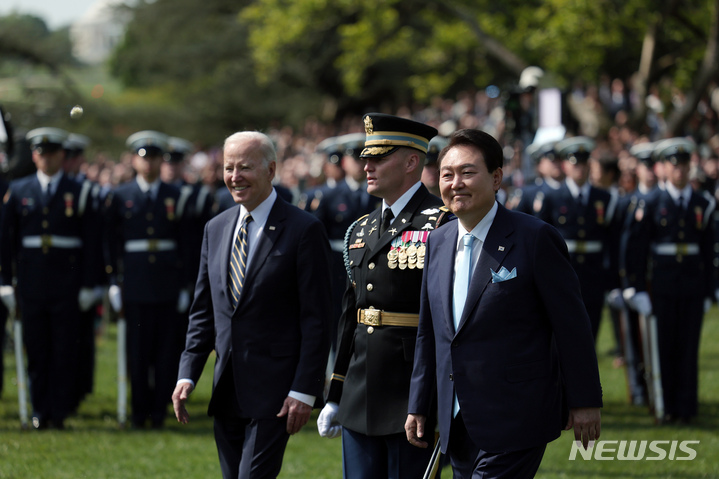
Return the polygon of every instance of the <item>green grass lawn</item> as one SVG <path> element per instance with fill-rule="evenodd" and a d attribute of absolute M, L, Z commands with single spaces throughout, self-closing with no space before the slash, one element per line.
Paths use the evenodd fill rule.
<path fill-rule="evenodd" d="M 68 418 L 66 431 L 21 431 L 18 412 L 14 359 L 10 351 L 5 352 L 5 382 L 3 396 L 0 400 L 0 478 L 204 478 L 221 476 L 212 431 L 212 420 L 205 415 L 210 393 L 212 358 L 188 406 L 191 417 L 190 424 L 183 426 L 169 418 L 163 431 L 139 431 L 118 429 L 116 419 L 116 393 L 115 330 L 111 326 L 98 340 L 95 392 L 85 400 L 76 417 Z M 719 311 L 714 306 L 705 319 L 700 360 L 700 414 L 692 426 L 656 426 L 647 409 L 628 405 L 623 369 L 614 369 L 609 353 L 612 345 L 610 322 L 606 320 L 602 323 L 598 349 L 605 404 L 602 414 L 602 440 L 668 441 L 695 440 L 696 459 L 692 461 L 610 461 L 584 460 L 578 454 L 574 462 L 569 460 L 573 434 L 565 431 L 560 438 L 549 445 L 537 477 L 552 478 L 719 478 Z M 341 478 L 340 439 L 330 440 L 317 436 L 315 411 L 309 424 L 288 442 L 281 478 Z M 442 476 L 451 479 L 451 471 L 447 467 Z"/>

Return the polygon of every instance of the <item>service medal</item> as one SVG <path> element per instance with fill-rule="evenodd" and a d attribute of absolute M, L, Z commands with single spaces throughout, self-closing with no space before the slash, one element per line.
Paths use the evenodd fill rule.
<path fill-rule="evenodd" d="M 65 210 L 65 215 L 70 218 L 73 214 L 73 194 L 70 192 L 64 194 Z"/>
<path fill-rule="evenodd" d="M 168 220 L 174 220 L 175 216 L 175 202 L 173 198 L 166 198 L 165 200 L 165 204 L 167 215 Z"/>

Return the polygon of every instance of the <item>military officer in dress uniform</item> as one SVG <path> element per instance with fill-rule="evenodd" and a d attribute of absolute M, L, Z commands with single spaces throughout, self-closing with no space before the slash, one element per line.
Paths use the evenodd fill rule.
<path fill-rule="evenodd" d="M 618 198 L 607 191 L 592 186 L 588 181 L 589 172 L 588 159 L 595 146 L 594 141 L 586 137 L 571 137 L 558 142 L 555 146 L 557 153 L 561 159 L 566 178 L 561 187 L 548 193 L 545 197 L 539 210 L 539 217 L 558 229 L 567 243 L 571 261 L 580 282 L 583 300 L 590 318 L 593 334 L 596 340 L 605 299 L 605 294 L 613 287 L 617 269 L 616 260 L 617 234 L 614 219 L 614 215 Z"/>
<path fill-rule="evenodd" d="M 654 146 L 653 142 L 641 142 L 631 147 L 629 152 L 637 161 L 636 171 L 637 187 L 634 191 L 620 198 L 617 208 L 616 220 L 620 230 L 619 235 L 618 264 L 620 285 L 608 295 L 610 307 L 625 316 L 620 317 L 622 335 L 620 343 L 621 353 L 626 371 L 629 399 L 633 405 L 646 405 L 648 398 L 648 392 L 644 364 L 651 359 L 643 357 L 643 349 L 639 318 L 637 312 L 628 307 L 621 291 L 628 288 L 637 280 L 627 277 L 627 262 L 634 261 L 638 258 L 638 243 L 629 240 L 636 233 L 632 230 L 639 225 L 634 219 L 635 211 L 645 208 L 646 201 L 659 190 L 656 185 L 656 177 L 653 172 L 655 162 L 653 158 Z M 629 270 L 637 270 L 630 266 Z"/>
<path fill-rule="evenodd" d="M 542 205 L 544 197 L 550 192 L 559 189 L 564 179 L 564 175 L 561 165 L 561 160 L 554 149 L 556 142 L 551 142 L 528 145 L 527 152 L 531 159 L 536 163 L 538 175 L 533 184 L 521 188 L 515 189 L 507 203 L 508 209 L 512 209 L 532 215 L 538 215 Z"/>
<path fill-rule="evenodd" d="M 2 234 L 0 253 L 3 286 L 0 295 L 10 311 L 15 309 L 14 297 L 16 292 L 19 311 L 23 319 L 23 339 L 27 353 L 31 403 L 33 407 L 33 426 L 39 430 L 49 427 L 64 428 L 64 420 L 75 405 L 76 391 L 80 313 L 94 297 L 93 289 L 95 276 L 91 250 L 99 244 L 92 210 L 88 205 L 89 191 L 63 173 L 62 164 L 65 155 L 63 144 L 68 135 L 64 130 L 53 128 L 40 128 L 29 131 L 26 137 L 32 149 L 32 157 L 38 173 L 13 181 L 5 195 L 0 230 Z"/>
<path fill-rule="evenodd" d="M 642 249 L 636 255 L 638 259 L 627 263 L 627 276 L 631 281 L 624 295 L 631 307 L 645 315 L 654 314 L 657 320 L 658 346 L 665 413 L 664 421 L 688 423 L 698 412 L 698 354 L 703 316 L 716 294 L 713 258 L 713 231 L 709 223 L 716 204 L 712 198 L 694 191 L 689 183 L 690 155 L 694 148 L 693 143 L 685 138 L 672 138 L 656 143 L 654 157 L 663 163 L 666 176 L 665 185 L 636 209 L 632 219 L 638 224 L 629 240 Z"/>
<path fill-rule="evenodd" d="M 330 242 L 331 252 L 333 315 L 332 336 L 333 352 L 336 348 L 337 322 L 342 312 L 342 299 L 345 288 L 347 274 L 343 260 L 344 238 L 348 228 L 356 219 L 370 213 L 380 205 L 382 201 L 368 193 L 364 170 L 365 160 L 359 157 L 366 139 L 364 133 L 335 136 L 334 151 L 329 157 L 339 156 L 339 163 L 344 173 L 343 179 L 337 181 L 335 187 L 322 189 L 323 193 L 315 197 L 319 199 L 312 212 L 324 225 Z"/>
<path fill-rule="evenodd" d="M 438 157 L 439 153 L 449 142 L 448 138 L 440 136 L 436 136 L 430 140 L 430 141 L 422 174 L 421 180 L 425 187 L 435 196 L 440 197 L 439 182 L 439 176 Z"/>
<path fill-rule="evenodd" d="M 166 183 L 174 185 L 181 189 L 181 198 L 185 204 L 179 204 L 178 208 L 184 211 L 183 218 L 189 235 L 187 239 L 188 253 L 187 275 L 194 282 L 197 276 L 199 265 L 202 240 L 205 223 L 214 216 L 214 197 L 209 186 L 199 182 L 192 183 L 188 182 L 184 175 L 184 168 L 186 156 L 194 150 L 193 144 L 187 140 L 176 137 L 168 137 L 168 150 L 161 167 L 161 180 Z"/>
<path fill-rule="evenodd" d="M 94 381 L 95 351 L 95 321 L 97 317 L 96 307 L 100 304 L 103 298 L 103 291 L 102 286 L 105 281 L 102 253 L 102 249 L 99 245 L 87 251 L 86 257 L 94 266 L 95 275 L 92 301 L 84 305 L 80 312 L 80 328 L 78 340 L 78 363 L 77 400 L 75 410 L 87 394 L 92 393 Z M 87 208 L 91 208 L 95 218 L 100 218 L 100 185 L 90 181 L 82 171 L 82 166 L 85 161 L 85 151 L 90 143 L 90 139 L 84 135 L 69 133 L 63 145 L 65 156 L 62 167 L 66 175 L 81 185 L 83 196 L 88 198 Z M 101 238 L 101 225 L 98 224 L 98 233 L 97 238 Z M 89 191 L 89 196 L 85 196 L 87 191 Z M 93 257 L 89 256 L 92 251 Z"/>
<path fill-rule="evenodd" d="M 382 207 L 358 219 L 348 230 L 345 243 L 345 255 L 348 280 L 339 327 L 337 355 L 326 404 L 317 420 L 320 435 L 330 437 L 342 436 L 344 478 L 421 478 L 430 458 L 431 449 L 418 449 L 408 444 L 404 431 L 418 320 L 419 302 L 426 239 L 430 232 L 448 219 L 448 212 L 439 198 L 430 194 L 420 181 L 429 141 L 437 132 L 434 128 L 411 120 L 378 113 L 364 115 L 366 142 L 360 156 L 364 159 L 368 193 L 383 199 Z"/>
<path fill-rule="evenodd" d="M 127 146 L 133 154 L 132 164 L 137 173 L 136 179 L 118 186 L 106 199 L 106 257 L 110 286 L 108 293 L 113 308 L 119 312 L 123 309 L 127 323 L 127 345 L 131 390 L 131 417 L 133 428 L 143 428 L 149 418 L 154 429 L 163 426 L 174 385 L 179 357 L 181 353 L 186 324 L 183 318 L 189 305 L 189 286 L 193 280 L 188 277 L 185 264 L 188 258 L 186 243 L 187 234 L 182 219 L 189 192 L 163 182 L 159 178 L 161 164 L 168 149 L 168 136 L 155 131 L 141 131 L 129 136 Z"/>

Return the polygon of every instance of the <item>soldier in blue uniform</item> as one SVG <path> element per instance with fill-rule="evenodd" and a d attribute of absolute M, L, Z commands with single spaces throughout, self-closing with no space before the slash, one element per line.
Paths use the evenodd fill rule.
<path fill-rule="evenodd" d="M 545 196 L 539 211 L 539 217 L 557 228 L 567 243 L 571 261 L 580 282 L 584 304 L 589 314 L 593 335 L 596 340 L 605 299 L 605 294 L 614 287 L 617 269 L 616 262 L 617 234 L 614 217 L 618 198 L 607 191 L 594 187 L 588 182 L 589 168 L 587 163 L 591 152 L 596 144 L 588 137 L 571 137 L 556 143 L 555 148 L 562 161 L 566 179 L 559 189 L 550 192 Z"/>
<path fill-rule="evenodd" d="M 105 281 L 102 253 L 102 249 L 98 241 L 98 246 L 86 251 L 86 258 L 94 267 L 95 277 L 93 283 L 93 296 L 87 298 L 86 302 L 81 305 L 80 316 L 80 327 L 78 339 L 78 370 L 76 386 L 77 390 L 76 409 L 84 398 L 93 391 L 95 363 L 95 324 L 97 317 L 96 307 L 101 303 L 103 295 L 102 285 Z M 100 218 L 100 185 L 87 179 L 81 168 L 85 160 L 85 151 L 90 142 L 89 138 L 83 135 L 73 133 L 69 134 L 63 145 L 65 156 L 62 167 L 66 176 L 80 184 L 83 197 L 87 198 L 86 208 L 92 209 L 93 218 Z M 97 240 L 101 238 L 101 225 L 98 224 Z"/>
<path fill-rule="evenodd" d="M 161 166 L 161 180 L 166 183 L 171 184 L 180 189 L 183 203 L 178 205 L 179 209 L 183 211 L 183 220 L 189 235 L 186 240 L 188 252 L 187 276 L 192 279 L 193 283 L 197 276 L 199 265 L 202 240 L 205 223 L 214 216 L 214 197 L 209 187 L 201 182 L 192 183 L 187 181 L 184 174 L 186 156 L 194 150 L 193 144 L 187 140 L 176 137 L 168 137 L 168 151 Z"/>
<path fill-rule="evenodd" d="M 555 151 L 555 141 L 530 145 L 527 149 L 527 153 L 536 164 L 538 175 L 534 182 L 521 188 L 515 189 L 506 204 L 507 208 L 535 216 L 539 214 L 544 198 L 547 194 L 560 188 L 564 179 L 560 158 Z"/>
<path fill-rule="evenodd" d="M 709 223 L 715 208 L 715 199 L 694 191 L 689 183 L 690 154 L 694 147 L 692 142 L 683 138 L 672 138 L 656 143 L 654 157 L 663 163 L 666 176 L 665 187 L 646 199 L 644 204 L 638 204 L 632 220 L 637 223 L 628 242 L 638 245 L 637 260 L 627 262 L 628 289 L 623 294 L 632 308 L 646 315 L 653 312 L 657 320 L 658 345 L 665 414 L 664 420 L 688 423 L 698 412 L 698 354 L 703 316 L 716 294 L 713 245 L 714 235 Z"/>
<path fill-rule="evenodd" d="M 422 174 L 421 180 L 425 187 L 435 196 L 440 197 L 439 182 L 439 176 L 438 155 L 441 150 L 448 145 L 450 139 L 440 136 L 436 136 L 430 140 L 430 141 Z"/>
<path fill-rule="evenodd" d="M 77 348 L 81 307 L 93 298 L 94 274 L 91 250 L 99 244 L 92 209 L 88 207 L 89 191 L 63 173 L 62 164 L 65 154 L 62 143 L 67 139 L 67 132 L 56 128 L 38 128 L 27 133 L 37 173 L 14 181 L 5 195 L 0 229 L 3 233 L 0 254 L 3 290 L 3 299 L 8 299 L 16 280 L 17 305 L 23 320 L 23 339 L 27 353 L 31 403 L 33 407 L 33 426 L 38 429 L 53 427 L 61 429 L 76 400 L 77 362 Z"/>
<path fill-rule="evenodd" d="M 622 292 L 636 282 L 636 278 L 627 276 L 627 270 L 636 271 L 636 267 L 627 266 L 627 262 L 636 261 L 639 256 L 639 244 L 629 240 L 637 232 L 633 231 L 639 224 L 634 221 L 634 216 L 638 209 L 644 209 L 647 201 L 658 189 L 655 175 L 653 171 L 655 162 L 653 158 L 654 144 L 650 142 L 643 142 L 632 146 L 629 152 L 637 161 L 636 167 L 637 187 L 634 191 L 620 198 L 617 208 L 616 219 L 620 229 L 620 236 L 618 253 L 619 287 L 611 291 L 608 297 L 609 306 L 627 317 L 621 318 L 621 354 L 626 370 L 629 398 L 633 405 L 646 405 L 648 398 L 648 387 L 645 376 L 645 363 L 651 359 L 643 357 L 644 351 L 638 314 L 625 303 Z"/>
<path fill-rule="evenodd" d="M 381 205 L 381 200 L 370 195 L 367 191 L 364 169 L 365 161 L 360 156 L 365 138 L 365 133 L 336 136 L 333 149 L 329 156 L 331 162 L 336 156 L 344 174 L 344 178 L 338 181 L 333 188 L 322 188 L 322 193 L 315 196 L 315 204 L 312 212 L 324 225 L 330 242 L 331 252 L 333 320 L 332 336 L 333 352 L 336 345 L 337 323 L 342 312 L 342 298 L 345 288 L 347 274 L 343 260 L 344 238 L 348 228 L 356 219 L 369 213 Z"/>
<path fill-rule="evenodd" d="M 414 121 L 377 113 L 364 115 L 366 142 L 360 156 L 366 160 L 367 192 L 384 200 L 382 207 L 358 219 L 347 232 L 345 244 L 345 263 L 348 273 L 348 284 L 343 301 L 343 311 L 339 325 L 337 356 L 326 404 L 317 420 L 321 436 L 332 437 L 342 434 L 343 470 L 345 479 L 388 477 L 421 478 L 429 460 L 432 450 L 415 448 L 408 443 L 404 431 L 417 330 L 421 281 L 424 264 L 424 246 L 428 233 L 448 219 L 447 211 L 440 199 L 430 194 L 420 181 L 429 141 L 437 132 L 434 128 Z"/>
<path fill-rule="evenodd" d="M 159 180 L 160 166 L 168 149 L 168 136 L 154 131 L 141 131 L 129 136 L 127 146 L 134 153 L 132 163 L 137 173 L 136 179 L 118 186 L 106 199 L 106 257 L 110 286 L 108 293 L 114 309 L 119 312 L 123 307 L 127 325 L 127 345 L 131 390 L 131 417 L 133 428 L 143 428 L 149 418 L 154 429 L 163 427 L 174 384 L 175 374 L 181 353 L 186 323 L 182 321 L 189 304 L 189 287 L 193 280 L 187 276 L 186 262 L 189 254 L 186 247 L 187 234 L 182 220 L 188 193 Z"/>

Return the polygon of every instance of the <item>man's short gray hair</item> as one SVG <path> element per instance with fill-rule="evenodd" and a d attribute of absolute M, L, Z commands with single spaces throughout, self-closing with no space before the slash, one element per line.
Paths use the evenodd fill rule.
<path fill-rule="evenodd" d="M 277 162 L 277 154 L 273 143 L 270 137 L 263 133 L 256 131 L 241 131 L 243 132 L 238 132 L 231 135 L 225 139 L 224 146 L 225 147 L 229 144 L 241 141 L 251 140 L 255 140 L 259 142 L 259 150 L 262 156 L 263 164 L 267 168 L 271 162 Z"/>

